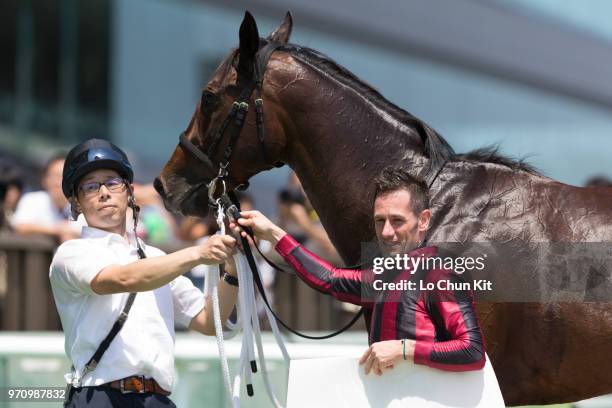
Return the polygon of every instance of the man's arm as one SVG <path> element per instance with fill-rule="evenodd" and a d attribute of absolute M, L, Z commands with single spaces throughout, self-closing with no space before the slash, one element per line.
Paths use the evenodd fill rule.
<path fill-rule="evenodd" d="M 475 310 L 472 296 L 469 291 L 435 291 L 428 295 L 427 306 L 429 317 L 438 330 L 443 331 L 448 340 L 437 342 L 407 339 L 381 341 L 372 344 L 361 357 L 360 362 L 364 367 L 366 375 L 371 371 L 380 376 L 385 370 L 390 369 L 396 364 L 401 363 L 405 355 L 406 360 L 416 363 L 447 371 L 466 371 L 483 369 L 485 362 L 485 354 L 483 337 Z M 438 279 L 447 279 L 456 284 L 463 281 L 460 276 L 452 272 L 438 274 Z"/>
<path fill-rule="evenodd" d="M 218 287 L 221 322 L 226 322 L 235 306 L 238 291 L 238 287 L 227 283 L 227 282 L 220 278 L 216 286 Z M 214 335 L 215 333 L 212 300 L 212 296 L 208 296 L 205 306 L 191 321 L 188 329 L 194 330 L 206 335 Z M 235 264 L 232 257 L 229 257 L 224 265 L 225 272 L 234 277 L 237 276 Z"/>
<path fill-rule="evenodd" d="M 482 369 L 485 364 L 485 345 L 475 308 L 471 291 L 456 290 L 454 291 L 438 291 L 428 294 L 427 309 L 434 324 L 441 330 L 443 329 L 448 340 L 437 342 L 416 341 L 414 351 L 414 362 L 447 371 L 465 371 Z M 446 279 L 455 284 L 459 284 L 465 281 L 460 276 L 453 272 L 438 273 L 437 279 Z"/>
<path fill-rule="evenodd" d="M 276 244 L 275 249 L 293 269 L 300 278 L 312 288 L 319 291 L 333 296 L 338 300 L 368 307 L 371 307 L 371 301 L 364 296 L 370 291 L 362 290 L 362 271 L 337 268 L 327 262 L 305 248 L 292 238 L 289 234 L 285 234 L 281 240 Z"/>
<path fill-rule="evenodd" d="M 372 303 L 362 297 L 362 271 L 337 268 L 306 249 L 297 242 L 283 230 L 258 211 L 246 211 L 241 213 L 242 217 L 237 221 L 241 226 L 250 227 L 257 236 L 270 242 L 274 245 L 276 250 L 294 270 L 298 276 L 311 287 L 323 293 L 330 294 L 339 300 L 363 306 L 370 307 Z M 237 232 L 236 226 L 233 222 L 231 226 Z M 240 232 L 245 236 L 245 232 Z"/>
<path fill-rule="evenodd" d="M 49 226 L 32 223 L 19 223 L 14 225 L 13 227 L 16 233 L 20 235 L 40 234 L 50 236 L 60 241 L 60 243 L 72 239 L 78 238 L 79 234 L 71 225 L 69 221 L 62 221 L 54 226 Z"/>
<path fill-rule="evenodd" d="M 163 256 L 142 259 L 126 265 L 111 265 L 104 268 L 91 280 L 91 287 L 94 292 L 101 295 L 117 293 L 149 291 L 161 287 L 200 264 L 215 264 L 223 262 L 232 253 L 236 240 L 232 237 L 225 235 L 216 235 L 209 238 L 203 245 L 191 247 Z"/>

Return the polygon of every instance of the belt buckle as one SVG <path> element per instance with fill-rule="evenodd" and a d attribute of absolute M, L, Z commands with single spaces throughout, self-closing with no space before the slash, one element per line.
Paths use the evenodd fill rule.
<path fill-rule="evenodd" d="M 141 382 L 141 386 L 139 390 L 137 391 L 126 390 L 125 387 L 125 378 L 120 379 L 120 391 L 124 394 L 136 392 L 142 394 L 144 394 L 146 391 L 145 376 L 143 375 L 139 375 L 137 376 L 131 376 L 133 377 L 137 377 L 139 378 Z M 130 378 L 132 377 L 127 377 Z"/>

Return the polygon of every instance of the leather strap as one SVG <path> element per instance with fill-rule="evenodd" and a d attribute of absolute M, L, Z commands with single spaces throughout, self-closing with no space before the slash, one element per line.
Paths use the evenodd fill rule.
<path fill-rule="evenodd" d="M 207 156 L 188 140 L 186 135 L 183 131 L 179 138 L 179 144 L 193 155 L 199 160 L 206 166 L 212 169 L 216 168 L 215 167 L 209 157 Z"/>
<path fill-rule="evenodd" d="M 157 393 L 168 397 L 171 393 L 165 390 L 157 383 L 155 379 L 149 379 L 142 376 L 132 376 L 110 382 L 102 385 L 120 390 L 123 393 L 127 393 L 131 392 L 136 393 Z"/>

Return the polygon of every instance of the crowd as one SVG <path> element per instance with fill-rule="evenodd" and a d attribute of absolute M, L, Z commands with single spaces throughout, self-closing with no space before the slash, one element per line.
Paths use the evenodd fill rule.
<path fill-rule="evenodd" d="M 61 185 L 65 155 L 58 154 L 51 157 L 42 168 L 38 185 L 33 183 L 27 184 L 23 172 L 14 165 L 0 164 L 0 233 L 22 235 L 44 235 L 50 237 L 57 245 L 80 236 L 81 228 L 87 224 L 82 215 L 71 214 L 71 206 L 62 192 Z M 205 219 L 172 214 L 166 210 L 160 197 L 151 184 L 134 183 L 134 195 L 141 210 L 137 230 L 138 236 L 147 242 L 170 251 L 186 246 L 203 243 L 219 230 L 212 210 Z M 276 215 L 271 217 L 277 221 L 279 226 L 291 232 L 297 240 L 329 261 L 339 265 L 341 261 L 305 194 L 295 173 L 291 173 L 286 184 L 277 194 Z M 275 270 L 258 257 L 260 273 L 270 301 L 274 301 Z M 185 275 L 198 287 L 203 288 L 207 265 L 200 265 Z M 268 241 L 259 241 L 258 245 L 261 252 L 279 264 L 284 264 Z M 256 204 L 252 196 L 247 193 L 237 193 L 242 211 L 256 209 Z M 133 222 L 130 214 L 128 223 Z"/>

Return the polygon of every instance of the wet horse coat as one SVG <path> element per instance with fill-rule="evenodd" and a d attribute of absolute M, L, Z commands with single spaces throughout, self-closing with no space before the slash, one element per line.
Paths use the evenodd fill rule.
<path fill-rule="evenodd" d="M 263 93 L 266 135 L 266 161 L 255 132 L 255 115 L 250 109 L 229 166 L 228 187 L 234 188 L 278 161 L 286 163 L 296 172 L 333 243 L 347 264 L 359 263 L 361 242 L 369 242 L 374 236 L 370 182 L 386 165 L 400 163 L 414 176 L 427 176 L 439 163 L 446 163 L 429 189 L 433 215 L 429 240 L 439 242 L 500 242 L 526 246 L 544 242 L 612 242 L 612 189 L 572 187 L 542 176 L 528 166 L 485 150 L 457 156 L 440 136 L 423 122 L 386 100 L 378 92 L 330 59 L 313 50 L 287 43 L 292 25 L 290 16 L 265 40 L 260 39 L 254 19 L 247 13 L 240 29 L 240 46 L 225 59 L 204 89 L 201 100 L 185 133 L 191 142 L 205 151 L 233 102 L 252 78 L 255 56 L 262 43 L 273 41 L 285 44 L 272 54 L 264 76 Z M 573 401 L 612 392 L 612 303 L 559 302 L 543 297 L 531 302 L 492 302 L 479 304 L 478 311 L 487 346 L 507 404 L 514 405 Z M 206 210 L 207 196 L 201 182 L 211 180 L 216 174 L 201 168 L 193 156 L 178 146 L 155 183 L 168 208 L 187 214 L 202 215 Z M 577 273 L 589 274 L 594 266 L 586 264 Z M 509 266 L 505 272 L 511 279 L 513 271 Z"/>

